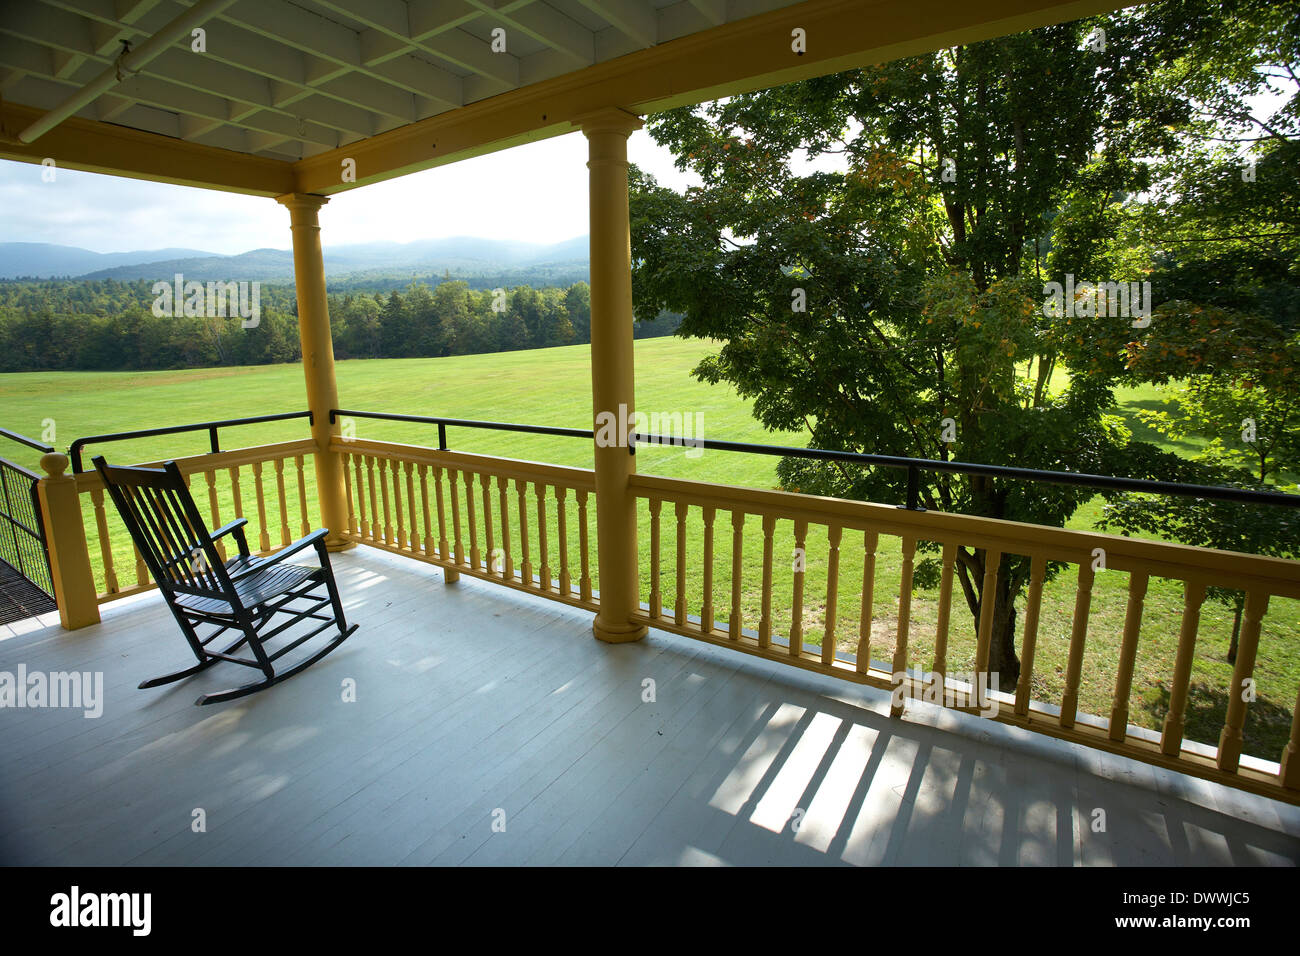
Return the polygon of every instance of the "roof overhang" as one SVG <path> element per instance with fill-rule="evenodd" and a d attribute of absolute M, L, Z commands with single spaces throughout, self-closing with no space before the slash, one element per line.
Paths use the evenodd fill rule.
<path fill-rule="evenodd" d="M 188 35 L 105 96 L 26 144 L 14 138 L 78 87 L 57 80 L 93 74 L 101 78 L 115 43 L 134 28 L 93 12 L 111 1 L 51 2 L 49 23 L 9 7 L 0 19 L 0 89 L 0 158 L 40 163 L 49 158 L 61 167 L 266 196 L 302 191 L 327 195 L 574 130 L 574 118 L 612 105 L 641 115 L 1116 10 L 1131 3 L 1118 0 L 818 0 L 680 0 L 461 0 L 440 4 L 398 0 L 242 0 L 213 17 L 209 44 L 252 35 L 269 45 L 273 26 L 302 31 L 279 37 L 288 65 L 299 85 L 269 76 L 276 48 L 241 52 L 250 82 L 242 84 L 228 50 L 219 64 L 192 60 Z M 499 64 L 470 51 L 497 24 L 532 43 Z M 187 6 L 144 0 L 121 7 L 171 22 Z M 807 52 L 795 53 L 790 39 L 796 27 L 806 32 Z M 41 32 L 56 27 L 64 31 L 57 40 Z M 724 20 L 757 7 L 767 11 Z M 365 136 L 350 127 L 380 130 Z"/>

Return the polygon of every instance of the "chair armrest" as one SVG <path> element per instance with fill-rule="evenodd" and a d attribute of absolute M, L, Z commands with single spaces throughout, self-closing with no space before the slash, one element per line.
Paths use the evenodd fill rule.
<path fill-rule="evenodd" d="M 235 519 L 211 533 L 211 538 L 214 540 L 243 527 L 247 524 L 247 518 L 241 517 Z"/>
<path fill-rule="evenodd" d="M 227 534 L 234 533 L 240 548 L 241 555 L 246 556 L 250 554 L 243 529 L 247 522 L 246 518 L 241 517 L 230 522 L 213 532 L 210 539 L 214 542 Z"/>
<path fill-rule="evenodd" d="M 250 554 L 243 529 L 247 522 L 246 518 L 241 517 L 230 522 L 210 534 L 208 541 L 214 543 L 225 535 L 233 533 L 236 538 L 241 556 L 249 558 Z M 198 549 L 196 548 L 165 562 L 164 566 L 170 569 L 183 564 L 192 564 L 197 558 Z"/>
<path fill-rule="evenodd" d="M 323 542 L 328 533 L 328 529 L 318 529 L 292 543 L 249 569 L 231 576 L 230 581 L 235 581 L 254 573 L 261 571 L 306 548 L 315 545 L 323 551 Z"/>

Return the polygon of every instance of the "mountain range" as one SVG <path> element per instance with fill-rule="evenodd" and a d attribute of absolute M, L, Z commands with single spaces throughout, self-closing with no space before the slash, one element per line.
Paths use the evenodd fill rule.
<path fill-rule="evenodd" d="M 98 253 L 82 248 L 45 243 L 9 242 L 0 244 L 0 278 L 32 277 L 37 278 L 77 277 L 93 271 L 135 266 L 147 262 L 187 258 L 212 256 L 212 253 L 186 248 L 171 248 L 113 253 Z"/>
<path fill-rule="evenodd" d="M 170 279 L 177 272 L 192 280 L 287 282 L 293 281 L 292 254 L 289 250 L 262 248 L 235 255 L 220 255 L 195 249 L 176 248 L 114 253 L 98 253 L 81 248 L 44 243 L 0 242 L 0 279 L 47 278 L 114 279 L 125 281 L 140 279 Z M 332 280 L 371 274 L 393 275 L 474 274 L 506 272 L 544 267 L 587 268 L 589 250 L 588 237 L 582 236 L 558 243 L 544 244 L 466 237 L 441 238 L 402 243 L 384 241 L 327 247 L 322 251 L 327 275 Z"/>

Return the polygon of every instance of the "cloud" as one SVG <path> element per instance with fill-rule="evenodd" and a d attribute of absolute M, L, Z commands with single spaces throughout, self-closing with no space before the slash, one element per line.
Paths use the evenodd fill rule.
<path fill-rule="evenodd" d="M 337 194 L 321 212 L 323 246 L 333 246 L 382 240 L 402 242 L 460 235 L 547 243 L 565 240 L 588 231 L 587 143 L 577 132 Z M 0 160 L 0 237 L 4 241 L 49 242 L 107 253 L 181 246 L 221 254 L 235 254 L 256 248 L 290 248 L 288 213 L 270 199 L 59 169 L 54 183 L 41 182 L 42 166 Z M 672 167 L 672 156 L 641 130 L 629 140 L 629 158 L 656 176 L 662 184 L 681 188 L 692 180 Z"/>
<path fill-rule="evenodd" d="M 206 190 L 56 168 L 54 182 L 42 182 L 42 166 L 0 160 L 0 233 L 6 241 L 48 242 L 106 252 L 173 247 L 183 247 L 228 254 L 267 244 L 264 239 L 282 228 L 284 237 L 279 246 L 289 248 L 286 214 L 270 200 Z"/>

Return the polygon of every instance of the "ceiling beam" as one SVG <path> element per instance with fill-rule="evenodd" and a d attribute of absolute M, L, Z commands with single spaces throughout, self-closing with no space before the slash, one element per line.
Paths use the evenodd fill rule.
<path fill-rule="evenodd" d="M 458 28 L 481 17 L 483 13 L 466 0 L 407 0 L 408 19 L 410 35 L 414 41 L 421 42 L 432 36 Z"/>
<path fill-rule="evenodd" d="M 348 17 L 367 28 L 359 34 L 362 64 L 370 71 L 416 95 L 441 101 L 443 108 L 454 108 L 463 104 L 463 92 L 459 77 L 450 71 L 407 55 L 410 50 L 420 46 L 411 36 L 407 5 L 401 0 L 366 0 L 362 2 L 331 0 L 317 0 L 319 5 Z M 403 53 L 392 56 L 390 43 L 398 43 L 403 49 Z"/>
<path fill-rule="evenodd" d="M 235 0 L 198 0 L 195 5 L 165 24 L 140 44 L 120 54 L 116 61 L 84 85 L 75 90 L 63 101 L 19 133 L 19 138 L 26 142 L 33 142 L 64 120 L 85 108 L 106 91 L 121 83 L 125 75 L 138 73 L 181 38 L 232 4 Z"/>
<path fill-rule="evenodd" d="M 717 27 L 493 97 L 345 147 L 347 158 L 356 160 L 356 183 L 340 183 L 338 170 L 345 150 L 328 151 L 296 162 L 297 191 L 329 194 L 571 131 L 573 118 L 612 105 L 640 113 L 687 105 L 1008 34 L 1109 11 L 1132 4 L 1117 0 L 970 0 L 956 7 L 946 0 L 809 0 Z M 791 50 L 791 31 L 797 27 L 805 29 L 809 46 L 802 56 Z"/>
<path fill-rule="evenodd" d="M 266 108 L 273 106 L 266 78 L 224 64 L 219 58 L 209 57 L 199 60 L 187 50 L 173 48 L 160 55 L 144 75 L 207 95 L 217 95 L 249 107 Z M 89 37 L 78 37 L 77 32 L 69 28 L 79 19 L 62 11 L 51 11 L 55 17 L 51 25 L 58 28 L 46 35 L 40 34 L 30 15 L 25 20 L 6 18 L 1 30 L 28 43 L 22 50 L 34 52 L 53 44 L 53 53 L 77 53 L 83 57 L 83 64 L 93 64 L 81 70 L 83 83 L 93 78 L 95 65 L 101 68 L 111 62 L 119 47 L 97 47 Z M 376 130 L 372 117 L 366 113 L 358 126 L 334 125 L 350 115 L 346 109 L 331 111 L 325 124 L 341 132 L 371 134 Z M 0 48 L 8 60 L 15 55 L 11 38 L 0 32 Z M 109 112 L 119 115 L 123 108 L 119 104 Z M 121 35 L 134 35 L 134 30 L 124 30 Z M 210 30 L 218 25 L 209 23 L 206 28 Z"/>
<path fill-rule="evenodd" d="M 723 24 L 727 21 L 726 10 L 727 5 L 726 0 L 689 0 L 690 4 L 703 15 L 715 26 Z"/>
<path fill-rule="evenodd" d="M 301 8 L 278 0 L 244 0 L 219 18 L 279 44 L 287 45 L 309 56 L 311 60 L 304 79 L 310 87 L 322 86 L 339 77 L 347 77 L 348 92 L 356 105 L 404 123 L 411 122 L 416 110 L 412 92 L 387 77 L 383 67 L 369 68 L 363 60 L 361 38 L 356 31 Z M 422 95 L 437 97 L 441 91 L 436 87 Z M 269 58 L 262 68 L 269 66 L 275 59 Z M 341 98 L 337 92 L 328 94 L 333 98 Z"/>
<path fill-rule="evenodd" d="M 392 118 L 411 123 L 418 115 L 413 96 L 402 102 L 386 96 L 381 103 L 371 99 L 362 88 L 351 88 L 344 97 L 306 85 L 305 54 L 230 24 L 211 20 L 204 28 L 208 31 L 206 54 L 193 54 L 186 45 L 177 45 L 159 56 L 144 73 L 199 93 L 219 95 L 250 108 L 233 111 L 231 121 L 254 115 L 258 109 L 274 111 L 268 122 L 290 121 L 315 122 L 349 138 L 368 137 L 385 126 L 376 120 L 376 114 L 402 109 Z M 51 32 L 41 35 L 32 17 L 16 22 L 7 18 L 2 28 L 33 44 L 34 50 L 45 44 L 55 45 L 53 53 L 78 53 L 85 61 L 107 66 L 116 54 L 120 44 L 95 46 L 89 38 L 79 39 L 68 14 L 56 10 Z M 268 83 L 291 84 L 294 95 L 272 97 Z M 135 36 L 135 29 L 124 27 L 114 36 Z M 113 23 L 96 21 L 93 25 L 115 30 Z M 316 103 L 318 93 L 333 103 Z M 346 74 L 348 68 L 338 68 L 339 74 Z M 316 145 L 332 145 L 318 140 Z"/>
<path fill-rule="evenodd" d="M 658 15 L 656 10 L 637 0 L 578 0 L 582 5 L 607 21 L 619 31 L 633 40 L 645 49 L 658 43 Z"/>
<path fill-rule="evenodd" d="M 513 87 L 519 83 L 519 59 L 511 53 L 493 53 L 488 44 L 464 30 L 455 29 L 437 33 L 420 40 L 420 48 L 429 51 L 441 59 L 469 72 Z M 394 43 L 401 42 L 388 38 Z"/>
<path fill-rule="evenodd" d="M 579 24 L 550 6 L 530 0 L 506 0 L 500 3 L 495 0 L 467 0 L 470 4 L 484 13 L 488 21 L 495 21 L 506 27 L 514 29 L 572 60 L 575 66 L 586 66 L 595 62 L 595 46 L 594 35 Z"/>
<path fill-rule="evenodd" d="M 366 138 L 343 137 L 344 147 L 319 151 L 319 144 L 304 144 L 294 164 L 200 144 L 205 141 L 239 149 L 235 125 L 210 128 L 201 120 L 149 125 L 168 136 L 123 129 L 74 117 L 30 147 L 2 141 L 40 111 L 15 105 L 3 106 L 0 157 L 38 163 L 48 155 L 68 167 L 270 196 L 293 192 L 332 193 L 572 131 L 574 118 L 610 105 L 641 113 L 691 104 L 1105 12 L 1130 4 L 1115 0 L 968 0 L 958 7 L 944 0 L 806 0 L 800 3 L 695 33 L 457 108 Z M 281 0 L 245 0 L 227 13 L 240 21 L 258 18 L 257 10 L 273 10 L 275 25 L 302 28 L 285 40 L 301 51 L 330 60 L 339 72 L 317 76 L 320 85 L 337 81 L 342 91 L 349 69 L 365 73 L 358 32 L 305 12 Z M 519 60 L 507 54 L 491 54 L 484 42 L 455 26 L 419 42 L 448 41 L 518 69 Z M 245 73 L 245 79 L 269 84 L 254 104 L 230 104 L 238 117 L 258 108 L 274 109 L 270 79 Z M 500 82 L 478 74 L 462 79 L 467 99 Z M 92 49 L 89 41 L 40 38 L 35 40 L 77 54 Z M 807 31 L 808 49 L 801 57 L 790 50 L 790 32 L 795 26 Z M 14 22 L 7 10 L 0 29 L 19 36 L 36 26 L 31 20 Z M 292 131 L 268 122 L 254 141 L 263 146 L 276 134 L 293 139 Z M 356 184 L 339 182 L 342 158 L 356 161 Z M 6 76 L 39 78 L 17 63 Z M 434 21 L 428 5 L 421 5 L 422 30 Z M 505 0 L 512 16 L 523 12 L 515 0 Z M 559 57 L 552 49 L 526 59 Z M 128 118 L 149 107 L 125 107 Z M 464 15 L 464 0 L 454 0 L 453 9 Z M 413 91 L 393 89 L 413 101 Z M 176 136 L 203 138 L 191 144 Z M 419 0 L 408 7 L 413 20 Z"/>
<path fill-rule="evenodd" d="M 169 138 L 164 136 L 73 117 L 53 129 L 34 144 L 22 144 L 12 137 L 45 111 L 10 103 L 0 104 L 0 159 L 40 164 L 47 157 L 53 158 L 60 167 L 260 196 L 273 197 L 294 191 L 295 181 L 292 164 Z"/>
<path fill-rule="evenodd" d="M 237 116 L 239 125 L 251 130 L 293 138 L 332 148 L 341 144 L 340 130 L 275 111 L 241 106 L 223 98 L 147 76 L 135 76 L 127 79 L 111 92 L 117 96 L 200 120 L 212 120 L 221 123 L 231 122 Z"/>

